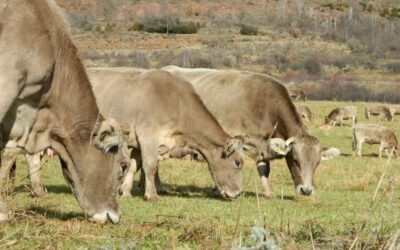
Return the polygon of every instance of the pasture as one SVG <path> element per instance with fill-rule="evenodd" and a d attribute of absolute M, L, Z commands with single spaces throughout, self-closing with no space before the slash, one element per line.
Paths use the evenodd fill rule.
<path fill-rule="evenodd" d="M 160 168 L 160 175 L 169 193 L 161 195 L 161 200 L 154 202 L 145 201 L 141 193 L 136 188 L 132 198 L 125 198 L 120 201 L 122 217 L 119 225 L 99 225 L 87 221 L 62 176 L 60 167 L 57 159 L 52 159 L 43 163 L 43 179 L 48 192 L 47 198 L 35 199 L 31 197 L 27 175 L 27 169 L 23 157 L 19 158 L 14 191 L 9 201 L 16 217 L 11 223 L 1 225 L 0 236 L 0 248 L 7 247 L 13 249 L 31 248 L 44 249 L 66 248 L 81 249 L 221 249 L 246 249 L 238 247 L 251 245 L 250 231 L 253 226 L 260 225 L 265 226 L 269 240 L 273 240 L 278 247 L 285 249 L 348 249 L 353 245 L 354 249 L 374 249 L 390 245 L 393 237 L 400 228 L 400 167 L 399 160 L 393 158 L 386 166 L 387 158 L 377 159 L 378 146 L 363 146 L 363 158 L 352 158 L 351 153 L 351 125 L 342 127 L 338 126 L 327 131 L 316 128 L 323 123 L 323 117 L 333 108 L 341 106 L 354 105 L 358 106 L 358 122 L 364 122 L 364 103 L 308 101 L 300 104 L 309 106 L 314 115 L 313 121 L 308 125 L 311 133 L 319 138 L 323 146 L 331 146 L 339 148 L 342 153 L 341 157 L 328 161 L 322 161 L 316 171 L 314 181 L 316 192 L 310 197 L 302 197 L 295 195 L 293 182 L 284 160 L 273 161 L 271 165 L 271 186 L 277 197 L 267 201 L 260 193 L 261 184 L 253 161 L 247 160 L 243 170 L 243 181 L 244 193 L 239 199 L 232 201 L 224 201 L 214 195 L 212 191 L 213 184 L 205 163 L 174 160 L 162 162 Z M 369 122 L 385 125 L 395 130 L 397 136 L 400 136 L 400 117 L 396 117 L 394 122 L 378 121 L 378 117 L 373 117 Z"/>

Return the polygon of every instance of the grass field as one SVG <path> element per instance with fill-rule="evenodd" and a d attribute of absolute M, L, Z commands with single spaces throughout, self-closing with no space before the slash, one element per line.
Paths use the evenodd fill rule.
<path fill-rule="evenodd" d="M 84 249 L 229 249 L 233 246 L 245 246 L 251 243 L 249 234 L 253 226 L 259 224 L 265 225 L 270 240 L 282 249 L 349 249 L 353 242 L 355 249 L 376 249 L 391 243 L 391 239 L 400 228 L 400 164 L 396 158 L 385 168 L 386 158 L 381 160 L 377 158 L 378 146 L 365 146 L 362 158 L 351 158 L 351 126 L 336 127 L 328 131 L 318 130 L 316 125 L 321 125 L 323 117 L 334 107 L 350 105 L 350 103 L 328 102 L 311 102 L 300 103 L 308 105 L 315 115 L 315 119 L 309 126 L 311 133 L 319 138 L 322 145 L 338 147 L 344 155 L 332 160 L 321 162 L 315 174 L 315 194 L 310 197 L 295 196 L 292 178 L 283 160 L 272 162 L 271 178 L 272 188 L 276 195 L 274 199 L 268 200 L 258 196 L 261 186 L 254 163 L 248 159 L 243 170 L 244 195 L 231 203 L 214 196 L 212 190 L 212 181 L 205 163 L 189 162 L 176 160 L 163 162 L 160 167 L 161 177 L 169 192 L 156 202 L 145 202 L 137 189 L 133 197 L 121 200 L 122 221 L 119 225 L 98 225 L 87 221 L 62 177 L 61 170 L 55 158 L 43 164 L 43 179 L 48 191 L 47 197 L 43 199 L 33 199 L 29 194 L 26 164 L 20 157 L 14 193 L 9 200 L 15 212 L 15 219 L 9 224 L 1 225 L 0 240 L 0 248 L 7 247 L 14 249 L 32 248 L 45 249 L 65 248 Z M 400 137 L 400 117 L 393 122 L 378 122 L 374 116 L 370 122 L 378 123 L 391 127 Z M 364 122 L 364 107 L 362 103 L 351 103 L 358 106 L 359 122 Z M 376 189 L 377 193 L 373 200 Z"/>

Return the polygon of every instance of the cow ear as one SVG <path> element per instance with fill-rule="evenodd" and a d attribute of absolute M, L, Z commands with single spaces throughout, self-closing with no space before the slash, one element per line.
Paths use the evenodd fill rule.
<path fill-rule="evenodd" d="M 286 140 L 286 141 L 280 138 L 271 138 L 269 143 L 272 150 L 280 156 L 286 156 L 290 151 L 294 143 L 295 139 L 296 138 L 292 137 Z"/>
<path fill-rule="evenodd" d="M 231 139 L 226 143 L 223 152 L 222 157 L 225 158 L 229 157 L 232 154 L 237 150 L 242 150 L 243 148 L 243 140 L 240 136 Z"/>
<path fill-rule="evenodd" d="M 95 145 L 100 149 L 106 152 L 108 152 L 119 145 L 120 141 L 123 140 L 122 136 L 126 133 L 130 134 L 129 133 L 129 125 L 128 127 L 124 126 L 123 127 L 115 120 L 111 118 L 102 122 L 102 123 L 95 139 Z"/>

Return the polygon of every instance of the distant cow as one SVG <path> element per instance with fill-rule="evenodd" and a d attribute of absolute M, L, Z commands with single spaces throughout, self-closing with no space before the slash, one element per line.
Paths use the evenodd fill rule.
<path fill-rule="evenodd" d="M 343 121 L 351 119 L 354 125 L 358 121 L 356 120 L 357 112 L 357 108 L 354 106 L 348 106 L 346 107 L 333 109 L 326 117 L 325 115 L 325 124 L 328 124 L 334 126 L 338 123 L 342 126 L 343 126 Z"/>
<path fill-rule="evenodd" d="M 392 114 L 390 110 L 387 106 L 381 105 L 376 105 L 372 106 L 365 106 L 365 118 L 368 119 L 369 119 L 371 115 L 379 116 L 379 121 L 382 118 L 386 119 L 388 121 L 392 121 Z"/>
<path fill-rule="evenodd" d="M 379 155 L 380 159 L 382 155 L 382 150 L 386 149 L 385 150 L 388 156 L 388 150 L 394 150 L 395 155 L 398 157 L 400 156 L 400 151 L 397 139 L 393 131 L 386 127 L 380 125 L 372 124 L 358 124 L 353 127 L 352 142 L 353 152 L 353 156 L 358 155 L 356 156 L 361 156 L 362 145 L 363 143 L 372 144 L 380 144 Z"/>
<path fill-rule="evenodd" d="M 300 105 L 296 105 L 296 107 L 298 114 L 308 122 L 310 122 L 312 119 L 312 113 L 310 109 L 306 106 Z"/>
<path fill-rule="evenodd" d="M 392 116 L 392 119 L 393 121 L 394 115 L 400 115 L 400 106 L 391 106 L 389 109 Z"/>
<path fill-rule="evenodd" d="M 306 95 L 304 91 L 300 89 L 290 89 L 288 90 L 290 97 L 294 100 L 299 101 L 303 101 L 307 100 L 307 99 Z"/>

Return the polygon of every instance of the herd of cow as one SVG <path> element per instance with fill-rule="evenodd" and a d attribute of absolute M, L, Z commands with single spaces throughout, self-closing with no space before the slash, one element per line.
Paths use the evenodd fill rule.
<path fill-rule="evenodd" d="M 391 150 L 396 157 L 400 157 L 400 148 L 398 144 L 398 141 L 393 130 L 384 126 L 376 124 L 357 124 L 357 108 L 354 106 L 348 106 L 333 109 L 325 118 L 325 126 L 334 126 L 337 124 L 343 125 L 344 120 L 352 120 L 352 144 L 353 156 L 361 156 L 362 145 L 363 143 L 372 144 L 380 144 L 379 153 L 379 158 L 382 158 L 382 152 L 384 149 L 388 157 Z M 389 107 L 384 105 L 365 105 L 365 117 L 368 121 L 372 115 L 379 116 L 379 120 L 384 119 L 388 121 L 392 121 L 394 115 L 400 115 L 400 107 L 394 106 Z M 299 115 L 309 122 L 312 118 L 312 112 L 307 106 L 301 105 L 296 106 Z"/>
<path fill-rule="evenodd" d="M 73 42 L 68 25 L 60 10 L 52 0 L 0 0 L 0 147 L 1 151 L 0 192 L 5 193 L 6 184 L 18 154 L 24 153 L 28 161 L 33 189 L 37 195 L 43 194 L 44 190 L 40 180 L 40 157 L 38 153 L 50 148 L 56 152 L 59 157 L 64 177 L 85 214 L 93 221 L 118 223 L 120 216 L 117 199 L 121 195 L 130 195 L 134 174 L 141 169 L 143 179 L 145 199 L 157 199 L 162 187 L 158 173 L 158 161 L 170 158 L 181 158 L 194 152 L 200 154 L 207 163 L 217 191 L 223 198 L 236 199 L 242 191 L 241 172 L 243 164 L 243 152 L 255 161 L 262 184 L 264 196 L 270 198 L 273 194 L 269 186 L 270 161 L 279 158 L 285 158 L 297 192 L 304 195 L 313 194 L 313 175 L 321 159 L 328 158 L 336 149 L 321 147 L 319 140 L 308 132 L 286 88 L 277 80 L 267 75 L 249 72 L 206 69 L 186 69 L 173 66 L 151 70 L 131 68 L 84 68 L 77 49 Z M 345 108 L 327 116 L 327 121 L 340 122 L 349 118 L 348 113 L 355 110 Z M 0 201 L 0 221 L 9 221 L 12 216 L 1 194 Z M 370 142 L 372 138 L 364 136 L 365 127 L 358 129 L 357 125 L 353 136 L 363 142 Z M 380 143 L 382 149 L 394 146 L 394 140 Z M 383 129 L 375 128 L 382 133 L 382 137 L 388 138 Z"/>

